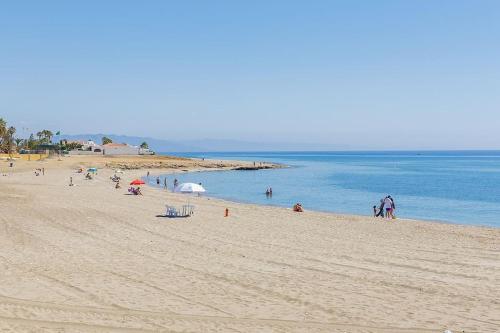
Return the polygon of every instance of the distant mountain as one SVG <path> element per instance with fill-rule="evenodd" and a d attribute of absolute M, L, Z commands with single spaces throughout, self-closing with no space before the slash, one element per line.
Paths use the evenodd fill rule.
<path fill-rule="evenodd" d="M 270 143 L 235 140 L 227 140 L 207 139 L 179 141 L 166 140 L 147 137 L 142 137 L 108 134 L 75 134 L 73 135 L 63 135 L 55 136 L 53 140 L 57 142 L 62 139 L 73 140 L 91 140 L 100 144 L 102 141 L 102 137 L 106 136 L 117 143 L 127 143 L 133 145 L 140 145 L 143 141 L 147 142 L 150 148 L 157 152 L 211 152 L 234 151 L 313 151 L 340 150 L 349 149 L 348 147 L 323 144 L 270 142 Z"/>

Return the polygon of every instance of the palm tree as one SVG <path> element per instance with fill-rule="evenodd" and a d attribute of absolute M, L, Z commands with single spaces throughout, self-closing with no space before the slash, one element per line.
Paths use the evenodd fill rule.
<path fill-rule="evenodd" d="M 4 151 L 5 149 L 4 145 L 6 132 L 7 132 L 6 126 L 6 122 L 2 119 L 4 118 L 0 118 L 0 151 Z"/>
<path fill-rule="evenodd" d="M 46 138 L 47 143 L 51 143 L 51 140 L 53 136 L 53 133 L 49 130 L 43 130 L 42 132 L 44 133 L 44 137 Z"/>
<path fill-rule="evenodd" d="M 34 149 L 36 145 L 36 141 L 33 134 L 30 134 L 30 136 L 26 144 L 29 150 L 30 149 Z M 38 137 L 38 132 L 37 135 Z"/>
<path fill-rule="evenodd" d="M 6 132 L 6 122 L 2 119 L 4 118 L 0 118 L 0 139 L 3 138 Z"/>
<path fill-rule="evenodd" d="M 24 142 L 24 140 L 20 138 L 16 138 L 15 140 L 18 151 L 22 146 L 22 145 Z"/>
<path fill-rule="evenodd" d="M 11 154 L 14 143 L 14 135 L 16 131 L 16 129 L 12 126 L 11 125 L 8 129 L 7 127 L 7 123 L 1 118 L 0 119 L 0 151 L 3 151 Z"/>
<path fill-rule="evenodd" d="M 8 153 L 11 155 L 14 142 L 14 135 L 16 131 L 16 129 L 12 126 L 10 126 L 7 131 L 7 133 L 5 137 Z"/>

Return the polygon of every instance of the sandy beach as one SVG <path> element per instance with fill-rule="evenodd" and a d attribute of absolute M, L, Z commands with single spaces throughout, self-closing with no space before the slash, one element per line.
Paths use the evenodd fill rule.
<path fill-rule="evenodd" d="M 68 157 L 37 162 L 17 162 L 12 171 L 2 160 L 0 182 L 0 331 L 5 332 L 412 332 L 500 332 L 500 229 L 404 220 L 388 221 L 368 217 L 339 215 L 315 212 L 294 213 L 289 209 L 233 203 L 207 197 L 191 197 L 196 212 L 191 218 L 164 218 L 165 204 L 181 206 L 187 202 L 186 196 L 151 187 L 143 187 L 143 196 L 127 195 L 127 183 L 150 170 L 151 176 L 171 170 L 228 169 L 247 165 L 239 162 L 195 161 L 180 159 Z M 101 167 L 94 180 L 84 180 L 84 175 L 74 172 L 79 165 Z M 114 167 L 125 168 L 123 187 L 116 190 L 110 178 Z M 34 168 L 45 168 L 45 175 L 34 176 Z M 70 176 L 76 186 L 68 186 Z M 226 207 L 231 216 L 224 217 Z"/>

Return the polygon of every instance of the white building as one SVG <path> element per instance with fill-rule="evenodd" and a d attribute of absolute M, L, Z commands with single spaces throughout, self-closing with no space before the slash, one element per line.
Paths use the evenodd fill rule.
<path fill-rule="evenodd" d="M 153 155 L 156 153 L 148 148 L 139 148 L 139 155 Z"/>
<path fill-rule="evenodd" d="M 77 150 L 73 150 L 68 153 L 71 155 L 154 155 L 154 152 L 148 149 L 130 145 L 123 143 L 110 143 L 103 145 L 99 145 L 94 142 L 90 140 L 88 141 L 72 141 L 72 142 L 81 144 L 83 146 Z"/>
<path fill-rule="evenodd" d="M 139 155 L 140 153 L 140 148 L 136 146 L 132 146 L 127 144 L 115 143 L 111 143 L 103 145 L 103 154 L 106 155 Z"/>
<path fill-rule="evenodd" d="M 69 154 L 72 155 L 92 155 L 103 154 L 103 148 L 102 146 L 95 143 L 94 141 L 90 140 L 84 141 L 86 140 L 78 140 L 74 141 L 68 141 L 68 143 L 77 143 L 81 145 L 82 145 L 82 147 L 75 150 L 70 151 Z"/>

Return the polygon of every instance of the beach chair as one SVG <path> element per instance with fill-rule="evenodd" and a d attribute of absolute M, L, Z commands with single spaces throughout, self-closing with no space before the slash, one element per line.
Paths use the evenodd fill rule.
<path fill-rule="evenodd" d="M 170 206 L 166 205 L 166 216 L 169 217 L 177 217 L 178 215 L 178 213 L 175 207 Z"/>
<path fill-rule="evenodd" d="M 194 212 L 194 206 L 189 205 L 185 205 L 181 207 L 183 208 L 179 210 L 172 206 L 166 205 L 166 212 L 165 216 L 168 217 L 190 217 Z"/>
<path fill-rule="evenodd" d="M 194 206 L 190 205 L 184 205 L 182 211 L 183 216 L 187 216 L 186 217 L 190 216 L 194 214 Z"/>

